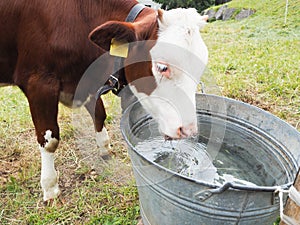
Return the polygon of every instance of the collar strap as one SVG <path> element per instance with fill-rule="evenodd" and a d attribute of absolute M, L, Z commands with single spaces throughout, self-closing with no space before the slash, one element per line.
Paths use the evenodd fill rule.
<path fill-rule="evenodd" d="M 122 89 L 124 87 L 119 84 L 119 72 L 118 72 L 122 67 L 124 64 L 124 58 L 120 57 L 115 57 L 114 63 L 113 74 L 111 74 L 107 81 L 105 85 L 99 88 L 95 96 L 96 100 L 98 100 L 100 96 L 107 93 L 107 92 L 112 90 L 113 93 L 117 95 Z M 130 11 L 125 21 L 126 22 L 134 22 L 134 21 L 140 13 L 145 7 L 145 5 L 141 4 L 136 4 Z"/>
<path fill-rule="evenodd" d="M 141 4 L 136 4 L 131 10 L 128 15 L 125 21 L 126 22 L 134 22 L 134 21 L 142 10 L 145 8 L 145 5 Z"/>

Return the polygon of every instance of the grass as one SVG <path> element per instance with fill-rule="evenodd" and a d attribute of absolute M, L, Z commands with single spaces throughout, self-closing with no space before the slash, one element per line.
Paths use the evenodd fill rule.
<path fill-rule="evenodd" d="M 60 173 L 60 185 L 62 189 L 62 196 L 50 206 L 45 206 L 42 201 L 39 182 L 40 176 L 40 158 L 35 136 L 35 132 L 31 120 L 27 101 L 22 93 L 15 87 L 0 88 L 0 224 L 136 224 L 139 216 L 138 196 L 126 148 L 119 131 L 120 106 L 119 100 L 111 95 L 106 96 L 105 103 L 108 109 L 108 128 L 112 141 L 112 147 L 113 158 L 112 162 L 106 163 L 97 158 L 97 151 L 93 136 L 92 126 L 90 121 L 83 110 L 71 110 L 60 105 L 59 120 L 62 140 L 57 155 L 56 166 Z M 274 0 L 270 8 L 270 1 L 234 0 L 228 6 L 243 8 L 254 8 L 257 12 L 248 19 L 237 21 L 231 20 L 226 22 L 218 21 L 208 24 L 202 34 L 210 53 L 208 68 L 203 78 L 207 87 L 205 91 L 241 100 L 258 106 L 273 113 L 296 127 L 300 130 L 300 71 L 299 67 L 300 57 L 299 49 L 300 43 L 299 15 L 300 5 L 299 1 L 290 1 L 287 23 L 284 25 L 284 1 Z M 82 128 L 77 122 L 82 120 L 87 125 Z"/>
<path fill-rule="evenodd" d="M 272 8 L 267 1 L 253 1 L 246 0 L 242 1 L 233 1 L 229 3 L 229 7 L 243 8 L 254 8 L 257 12 L 249 18 L 239 21 L 232 20 L 227 22 L 219 21 L 214 22 L 208 25 L 203 32 L 203 36 L 208 46 L 210 54 L 209 68 L 204 78 L 212 80 L 218 85 L 220 94 L 244 101 L 258 106 L 271 112 L 295 126 L 299 129 L 300 101 L 300 71 L 299 67 L 300 57 L 298 46 L 300 46 L 300 21 L 298 15 L 300 8 L 299 2 L 295 1 L 290 1 L 288 15 L 286 24 L 284 23 L 285 5 L 285 1 L 276 0 L 272 2 Z"/>

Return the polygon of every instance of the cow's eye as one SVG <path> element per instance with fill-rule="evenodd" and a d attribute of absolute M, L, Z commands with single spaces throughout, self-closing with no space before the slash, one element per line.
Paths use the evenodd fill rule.
<path fill-rule="evenodd" d="M 160 63 L 157 63 L 157 70 L 162 73 L 162 72 L 166 72 L 168 70 L 168 66 Z"/>
<path fill-rule="evenodd" d="M 157 72 L 161 74 L 159 75 L 162 75 L 162 77 L 167 77 L 165 78 L 171 79 L 171 72 L 169 66 L 169 64 L 164 62 L 156 62 L 156 64 L 155 64 Z"/>

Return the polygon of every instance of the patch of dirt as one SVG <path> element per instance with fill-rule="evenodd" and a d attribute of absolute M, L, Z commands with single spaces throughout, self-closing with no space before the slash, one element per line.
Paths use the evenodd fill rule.
<path fill-rule="evenodd" d="M 252 105 L 256 106 L 266 111 L 271 111 L 273 110 L 273 106 L 267 103 L 257 99 L 246 97 L 248 98 L 243 98 L 243 97 L 239 99 L 241 101 L 249 104 Z"/>
<path fill-rule="evenodd" d="M 128 157 L 127 151 L 127 147 L 123 138 L 121 134 L 119 126 L 120 122 L 120 115 L 115 116 L 114 120 L 106 126 L 110 137 L 111 144 L 111 148 L 108 150 L 111 155 L 111 159 L 107 161 L 103 159 L 100 153 L 101 152 L 95 141 L 95 135 L 94 126 L 90 117 L 86 111 L 83 109 L 73 114 L 73 124 L 76 131 L 75 136 L 76 148 L 81 157 L 80 161 L 83 162 L 93 170 L 99 173 L 105 172 L 107 170 L 113 171 L 114 176 L 118 177 L 122 176 L 124 181 L 126 182 L 127 176 L 125 174 L 130 174 L 131 168 L 130 161 Z M 118 174 L 123 172 L 124 174 Z"/>
<path fill-rule="evenodd" d="M 76 109 L 72 114 L 72 124 L 74 127 L 74 138 L 73 138 L 67 142 L 61 141 L 57 154 L 56 167 L 60 174 L 59 184 L 62 190 L 62 195 L 64 198 L 70 194 L 74 188 L 83 185 L 84 182 L 88 180 L 95 180 L 101 184 L 102 180 L 98 181 L 99 177 L 107 182 L 115 183 L 117 185 L 125 184 L 133 181 L 133 175 L 130 160 L 127 154 L 127 147 L 121 135 L 120 128 L 119 130 L 120 115 L 117 116 L 111 123 L 106 126 L 111 139 L 110 160 L 104 160 L 101 155 L 101 152 L 96 143 L 94 127 L 92 120 L 84 108 L 80 109 Z"/>
<path fill-rule="evenodd" d="M 10 177 L 19 177 L 21 173 L 27 173 L 23 170 L 30 170 L 30 168 L 33 164 L 34 161 L 38 160 L 39 156 L 39 153 L 36 142 L 36 138 L 34 129 L 30 129 L 23 131 L 19 132 L 15 132 L 6 137 L 1 140 L 0 163 L 0 186 L 5 185 L 10 179 Z"/>

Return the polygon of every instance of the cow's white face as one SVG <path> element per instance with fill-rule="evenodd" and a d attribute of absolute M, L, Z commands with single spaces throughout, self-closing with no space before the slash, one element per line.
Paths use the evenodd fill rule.
<path fill-rule="evenodd" d="M 195 94 L 200 77 L 203 72 L 208 59 L 208 51 L 200 35 L 199 31 L 205 24 L 207 18 L 199 15 L 195 9 L 173 9 L 175 10 L 165 11 L 159 15 L 159 32 L 157 41 L 150 53 L 152 61 L 152 70 L 157 86 L 153 92 L 149 95 L 137 91 L 135 87 L 131 86 L 132 91 L 138 98 L 143 106 L 158 122 L 160 131 L 169 138 L 176 139 L 191 136 L 197 133 L 197 124 L 195 98 Z"/>

